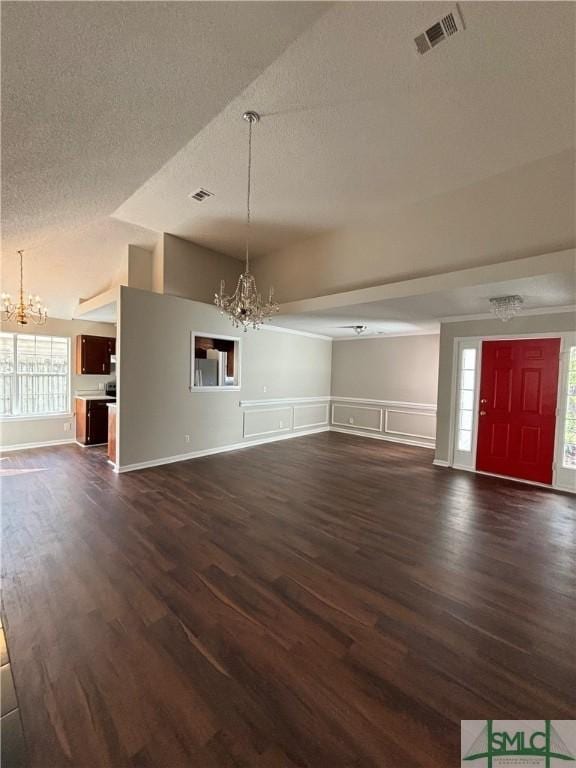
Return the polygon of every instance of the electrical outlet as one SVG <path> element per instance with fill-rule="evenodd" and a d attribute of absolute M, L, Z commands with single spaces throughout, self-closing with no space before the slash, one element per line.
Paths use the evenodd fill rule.
<path fill-rule="evenodd" d="M 266 385 L 263 385 L 262 389 L 263 393 L 267 393 L 267 389 L 268 389 Z"/>
<path fill-rule="evenodd" d="M 185 441 L 186 443 L 190 443 L 190 435 L 185 435 Z"/>
<path fill-rule="evenodd" d="M 103 391 L 105 390 L 105 386 L 104 382 L 100 382 L 99 384 L 98 382 L 98 389 L 99 391 Z"/>
<path fill-rule="evenodd" d="M 280 421 L 279 424 L 279 428 L 282 429 L 284 425 L 283 421 Z"/>
<path fill-rule="evenodd" d="M 67 432 L 71 431 L 71 424 L 69 423 L 64 423 L 63 428 L 65 432 Z"/>
<path fill-rule="evenodd" d="M 354 423 L 354 419 L 353 417 L 349 417 L 349 421 L 348 419 L 350 425 L 353 425 Z"/>

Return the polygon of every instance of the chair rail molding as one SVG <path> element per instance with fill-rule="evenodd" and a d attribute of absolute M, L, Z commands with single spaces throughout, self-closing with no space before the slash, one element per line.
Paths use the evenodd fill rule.
<path fill-rule="evenodd" d="M 311 404 L 322 403 L 328 403 L 331 398 L 330 394 L 325 396 L 299 397 L 270 398 L 266 399 L 242 400 L 239 401 L 239 406 L 244 408 L 248 407 L 260 407 L 294 404 L 302 404 L 307 403 Z"/>
<path fill-rule="evenodd" d="M 388 408 L 406 408 L 430 411 L 436 412 L 437 406 L 435 403 L 423 403 L 406 401 L 388 400 L 352 397 L 343 397 L 331 395 L 329 399 L 333 402 L 352 403 L 359 403 L 373 405 L 379 405 Z"/>

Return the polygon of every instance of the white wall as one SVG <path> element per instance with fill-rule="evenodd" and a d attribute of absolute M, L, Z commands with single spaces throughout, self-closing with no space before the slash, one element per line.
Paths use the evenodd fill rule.
<path fill-rule="evenodd" d="M 266 330 L 242 332 L 233 328 L 229 320 L 210 305 L 177 297 L 122 287 L 120 296 L 119 413 L 120 432 L 119 467 L 148 462 L 160 462 L 171 457 L 220 448 L 260 437 L 265 433 L 270 436 L 281 436 L 299 429 L 319 428 L 327 424 L 327 412 L 302 411 L 300 406 L 317 404 L 292 402 L 300 398 L 323 398 L 326 404 L 330 396 L 331 342 L 316 338 Z M 238 336 L 241 340 L 241 391 L 190 392 L 191 336 L 192 332 Z M 261 405 L 241 407 L 239 401 L 287 399 L 281 404 L 270 403 L 262 416 Z"/>
<path fill-rule="evenodd" d="M 74 413 L 72 412 L 61 416 L 53 416 L 42 418 L 6 419 L 0 420 L 0 446 L 4 449 L 34 444 L 72 440 L 75 435 Z M 111 376 L 75 375 L 75 354 L 76 336 L 82 334 L 116 337 L 116 326 L 108 323 L 98 323 L 80 320 L 68 320 L 49 318 L 45 326 L 29 326 L 26 332 L 31 334 L 69 337 L 71 341 L 71 376 L 72 410 L 74 406 L 74 393 L 96 391 L 99 385 L 111 380 Z M 3 323 L 0 330 L 11 333 L 20 331 L 14 323 Z"/>
<path fill-rule="evenodd" d="M 436 460 L 444 462 L 449 461 L 450 431 L 450 417 L 452 390 L 454 355 L 454 339 L 462 337 L 507 337 L 522 334 L 558 333 L 576 330 L 576 314 L 571 312 L 543 315 L 519 315 L 505 324 L 496 319 L 475 320 L 442 324 L 440 338 L 438 391 L 438 420 L 436 444 Z"/>
<path fill-rule="evenodd" d="M 332 397 L 331 424 L 342 430 L 353 431 L 384 438 L 433 446 L 435 437 L 439 347 L 439 335 L 425 335 L 388 338 L 360 339 L 333 342 L 331 393 Z"/>

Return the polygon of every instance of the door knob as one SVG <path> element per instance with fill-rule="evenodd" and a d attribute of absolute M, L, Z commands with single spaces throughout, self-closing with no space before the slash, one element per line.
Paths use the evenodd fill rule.
<path fill-rule="evenodd" d="M 481 399 L 480 402 L 481 404 L 485 404 L 487 403 L 487 399 Z"/>
<path fill-rule="evenodd" d="M 484 416 L 486 415 L 486 411 L 482 410 L 480 412 L 480 416 Z"/>

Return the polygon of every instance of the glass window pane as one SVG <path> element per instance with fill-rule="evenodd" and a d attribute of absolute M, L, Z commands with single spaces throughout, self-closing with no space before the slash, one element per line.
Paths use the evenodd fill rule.
<path fill-rule="evenodd" d="M 5 333 L 0 333 L 0 372 L 5 373 L 11 373 L 14 369 L 14 359 L 13 334 Z"/>
<path fill-rule="evenodd" d="M 566 444 L 564 454 L 564 466 L 568 468 L 572 468 L 576 469 L 576 443 L 574 444 Z"/>
<path fill-rule="evenodd" d="M 464 349 L 462 355 L 462 370 L 475 370 L 476 354 L 476 349 Z"/>
<path fill-rule="evenodd" d="M 13 414 L 15 406 L 14 397 L 14 335 L 10 333 L 0 333 L 0 415 L 9 415 Z"/>
<path fill-rule="evenodd" d="M 564 467 L 576 469 L 576 347 L 572 347 L 570 351 L 567 389 L 568 393 L 566 405 L 566 416 L 564 438 L 563 465 Z"/>
<path fill-rule="evenodd" d="M 22 415 L 66 412 L 69 407 L 69 339 L 49 336 L 34 336 L 26 334 L 17 334 L 16 346 L 18 393 L 18 412 Z"/>
<path fill-rule="evenodd" d="M 472 438 L 474 430 L 474 409 L 476 378 L 476 367 L 477 351 L 475 347 L 461 349 L 460 358 L 459 387 L 457 433 L 456 438 L 457 450 L 463 452 L 470 452 L 472 448 Z"/>
<path fill-rule="evenodd" d="M 475 382 L 475 372 L 468 370 L 463 370 L 461 373 L 461 388 L 464 390 L 474 390 Z"/>
<path fill-rule="evenodd" d="M 460 428 L 462 429 L 472 431 L 473 415 L 472 411 L 467 411 L 463 410 L 460 414 Z"/>
<path fill-rule="evenodd" d="M 458 435 L 458 450 L 463 451 L 469 452 L 471 450 L 472 436 L 472 432 L 465 430 L 459 430 Z"/>
<path fill-rule="evenodd" d="M 460 394 L 460 410 L 472 410 L 474 406 L 474 392 L 470 391 L 462 390 Z"/>

